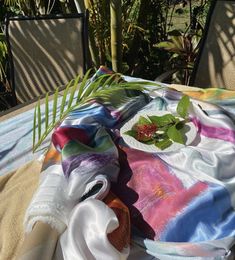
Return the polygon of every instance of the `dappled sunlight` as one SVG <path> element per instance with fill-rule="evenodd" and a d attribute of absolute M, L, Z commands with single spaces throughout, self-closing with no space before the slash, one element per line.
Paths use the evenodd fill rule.
<path fill-rule="evenodd" d="M 217 1 L 210 19 L 208 31 L 205 31 L 206 37 L 202 47 L 202 51 L 200 56 L 194 83 L 195 86 L 204 87 L 215 87 L 226 88 L 230 89 L 235 88 L 235 79 L 233 73 L 235 66 L 235 39 L 234 35 L 235 17 L 235 6 L 233 2 L 229 1 Z"/>
<path fill-rule="evenodd" d="M 60 19 L 32 20 L 16 20 L 10 21 L 9 28 L 10 42 L 13 58 L 16 92 L 19 101 L 23 102 L 39 96 L 49 91 L 53 91 L 57 87 L 63 86 L 73 78 L 75 78 L 78 74 L 83 75 L 84 60 L 83 39 L 82 37 L 83 27 L 82 19 L 74 18 L 65 19 L 61 17 Z"/>

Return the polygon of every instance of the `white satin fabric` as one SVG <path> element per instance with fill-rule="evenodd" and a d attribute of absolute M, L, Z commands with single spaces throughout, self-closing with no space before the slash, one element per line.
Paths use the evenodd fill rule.
<path fill-rule="evenodd" d="M 191 145 L 181 149 L 177 153 L 161 154 L 157 155 L 160 157 L 170 166 L 174 167 L 174 172 L 180 176 L 185 175 L 184 185 L 187 186 L 187 178 L 188 174 L 184 169 L 192 169 L 190 175 L 195 177 L 195 179 L 202 181 L 207 181 L 222 185 L 223 186 L 230 191 L 231 203 L 235 209 L 235 193 L 233 192 L 235 189 L 235 181 L 234 176 L 235 162 L 234 158 L 235 152 L 235 147 L 234 143 L 230 141 L 226 141 L 226 132 L 224 135 L 220 134 L 224 140 L 203 135 L 197 136 Z M 192 100 L 193 104 L 190 110 L 190 115 L 200 121 L 200 124 L 217 129 L 234 129 L 234 121 L 225 114 L 227 113 L 221 113 L 222 108 L 202 101 Z M 169 102 L 167 109 L 170 111 L 175 111 L 176 104 Z M 231 132 L 231 139 L 235 140 L 234 133 Z M 202 109 L 206 109 L 207 113 L 213 112 L 208 116 Z"/>
<path fill-rule="evenodd" d="M 106 196 L 110 189 L 110 182 L 107 176 L 101 174 L 93 176 L 87 175 L 89 174 L 83 176 L 82 181 L 77 168 L 72 172 L 70 178 L 66 178 L 64 175 L 63 170 L 61 165 L 54 165 L 49 167 L 41 173 L 40 185 L 37 191 L 34 195 L 30 204 L 26 212 L 24 223 L 26 232 L 30 232 L 37 221 L 41 221 L 50 225 L 54 228 L 61 234 L 65 229 L 69 222 L 69 216 L 76 204 L 86 196 L 90 198 L 102 199 Z M 97 189 L 93 190 L 97 184 L 99 185 Z"/>
<path fill-rule="evenodd" d="M 61 236 L 57 245 L 54 260 L 96 260 L 119 260 L 126 259 L 129 254 L 129 248 L 125 248 L 122 252 L 120 252 L 114 248 L 107 238 L 107 234 L 110 233 L 119 226 L 118 220 L 113 210 L 101 201 L 90 198 L 80 203 L 73 210 L 69 220 L 69 224 L 67 229 Z"/>

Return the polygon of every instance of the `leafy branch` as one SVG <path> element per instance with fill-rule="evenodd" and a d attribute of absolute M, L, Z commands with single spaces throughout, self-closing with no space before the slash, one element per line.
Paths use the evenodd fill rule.
<path fill-rule="evenodd" d="M 126 99 L 131 97 L 127 95 L 115 95 L 115 92 L 125 91 L 126 94 L 128 90 L 149 91 L 149 85 L 151 85 L 151 91 L 161 88 L 159 84 L 147 81 L 127 82 L 121 80 L 121 76 L 117 73 L 109 75 L 107 74 L 101 76 L 94 80 L 90 80 L 91 71 L 88 71 L 80 83 L 80 76 L 79 76 L 72 80 L 67 84 L 62 97 L 59 94 L 59 88 L 56 89 L 52 102 L 53 105 L 52 110 L 52 115 L 49 114 L 49 94 L 46 95 L 44 104 L 45 108 L 45 113 L 41 114 L 41 103 L 39 99 L 34 111 L 33 130 L 33 152 L 35 152 L 53 129 L 62 122 L 71 111 L 79 107 L 92 100 L 101 99 L 105 102 L 110 100 L 111 96 L 116 97 L 115 104 L 117 106 L 122 104 L 128 100 Z M 59 98 L 62 98 L 60 105 L 58 105 Z"/>
<path fill-rule="evenodd" d="M 132 129 L 125 132 L 124 134 L 134 137 L 138 141 L 150 145 L 154 144 L 158 148 L 161 150 L 168 148 L 174 141 L 181 144 L 185 144 L 184 136 L 181 131 L 189 120 L 188 116 L 188 112 L 190 105 L 190 100 L 188 96 L 184 95 L 179 101 L 176 109 L 178 116 L 175 116 L 171 114 L 165 114 L 161 116 L 154 115 L 146 117 L 140 116 L 137 123 L 133 125 Z M 184 120 L 180 119 L 179 117 L 183 118 Z"/>

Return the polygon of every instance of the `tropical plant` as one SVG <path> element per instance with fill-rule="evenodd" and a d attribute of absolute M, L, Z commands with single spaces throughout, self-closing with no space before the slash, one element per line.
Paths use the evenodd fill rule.
<path fill-rule="evenodd" d="M 168 69 L 168 61 L 171 55 L 168 51 L 152 47 L 160 42 L 168 40 L 170 33 L 175 26 L 178 18 L 182 19 L 180 14 L 183 13 L 185 16 L 183 20 L 185 24 L 182 26 L 181 31 L 183 35 L 190 35 L 197 34 L 198 30 L 203 28 L 209 4 L 212 0 L 202 0 L 198 1 L 190 0 L 151 0 L 147 1 L 143 0 L 85 0 L 85 7 L 89 9 L 90 13 L 90 41 L 91 53 L 93 64 L 96 68 L 104 64 L 111 67 L 115 70 L 133 76 L 141 77 L 149 79 L 154 79 L 155 77 Z M 109 3 L 111 8 L 111 13 L 115 3 L 115 16 L 111 17 L 111 24 L 110 21 L 110 13 L 108 9 Z M 110 27 L 116 28 L 110 31 Z M 122 29 L 122 38 L 120 33 Z M 120 58 L 116 59 L 117 55 Z"/>
<path fill-rule="evenodd" d="M 5 69 L 4 65 L 6 61 L 7 51 L 6 43 L 5 42 L 5 38 L 3 33 L 0 33 L 0 81 L 3 82 L 5 80 L 6 76 Z"/>
<path fill-rule="evenodd" d="M 56 89 L 53 99 L 53 106 L 51 120 L 49 113 L 49 98 L 48 93 L 45 98 L 45 113 L 41 114 L 41 104 L 39 99 L 34 111 L 33 134 L 33 151 L 36 151 L 48 135 L 71 111 L 80 107 L 90 101 L 97 100 L 105 102 L 112 99 L 112 105 L 118 106 L 130 99 L 134 96 L 130 94 L 130 90 L 143 91 L 160 89 L 162 87 L 155 83 L 146 81 L 128 82 L 123 81 L 120 74 L 116 73 L 103 75 L 95 79 L 90 79 L 91 73 L 90 69 L 85 75 L 81 83 L 79 83 L 80 79 L 79 76 L 68 83 L 61 99 L 61 104 L 59 105 L 59 100 L 58 89 Z"/>
<path fill-rule="evenodd" d="M 184 35 L 180 32 L 178 31 L 174 31 L 172 36 L 170 36 L 168 41 L 164 41 L 159 43 L 155 45 L 155 47 L 163 49 L 167 51 L 171 54 L 169 61 L 171 67 L 180 81 L 180 83 L 187 85 L 189 84 L 191 73 L 197 54 L 199 48 L 199 44 L 201 37 L 199 33 L 199 35 L 195 34 L 188 34 Z"/>
<path fill-rule="evenodd" d="M 124 73 L 131 76 L 139 77 L 149 79 L 154 79 L 159 75 L 168 70 L 176 67 L 181 63 L 181 68 L 186 57 L 182 52 L 176 54 L 163 48 L 154 48 L 159 42 L 172 41 L 170 33 L 175 27 L 179 28 L 179 18 L 183 25 L 180 25 L 180 31 L 185 40 L 185 46 L 192 34 L 193 36 L 200 26 L 203 27 L 208 8 L 211 0 L 148 0 L 63 0 L 3 0 L 0 10 L 0 17 L 2 22 L 5 13 L 8 12 L 16 14 L 33 15 L 53 13 L 63 13 L 84 12 L 87 8 L 89 11 L 89 25 L 90 67 L 98 69 L 100 65 L 105 65 L 112 68 L 115 71 Z M 177 80 L 181 83 L 187 82 L 188 74 L 190 74 L 190 68 L 188 70 L 178 74 Z M 169 58 L 171 62 L 169 68 Z"/>
<path fill-rule="evenodd" d="M 84 3 L 83 2 L 85 1 L 81 0 L 3 0 L 4 4 L 11 12 L 20 14 L 25 15 L 38 15 L 49 14 L 53 12 L 60 13 L 66 13 L 81 12 L 81 7 Z"/>
<path fill-rule="evenodd" d="M 111 66 L 110 37 L 110 14 L 109 5 L 107 0 L 85 0 L 85 8 L 89 10 L 89 44 L 92 62 L 93 67 L 98 68 L 102 65 Z"/>
<path fill-rule="evenodd" d="M 161 73 L 163 63 L 166 56 L 161 54 L 158 50 L 152 48 L 154 43 L 156 43 L 166 39 L 166 36 L 164 31 L 165 21 L 165 16 L 163 15 L 166 2 L 166 0 L 157 1 L 157 0 L 146 1 L 142 0 L 136 1 L 131 1 L 131 9 L 129 10 L 130 16 L 123 25 L 124 30 L 123 35 L 125 47 L 123 57 L 124 55 L 124 61 L 126 64 L 127 69 L 126 73 L 129 75 L 153 79 L 160 69 Z"/>
<path fill-rule="evenodd" d="M 84 7 L 89 10 L 89 44 L 91 56 L 91 59 L 93 67 L 97 68 L 102 65 L 111 66 L 114 71 L 118 72 L 122 72 L 122 21 L 121 0 L 84 0 Z"/>
<path fill-rule="evenodd" d="M 169 9 L 166 13 L 166 23 L 169 27 L 165 26 L 167 39 L 166 39 L 155 44 L 153 46 L 165 51 L 169 57 L 167 66 L 164 67 L 164 71 L 169 71 L 170 73 L 165 72 L 162 75 L 166 74 L 168 76 L 165 79 L 172 82 L 179 83 L 187 85 L 189 84 L 192 70 L 198 51 L 201 38 L 211 0 L 191 1 L 193 0 L 183 0 L 181 1 L 174 1 L 174 4 L 169 5 Z M 187 14 L 184 27 L 172 30 L 174 27 L 174 14 L 178 14 L 179 18 L 182 15 Z M 165 77 L 160 76 L 161 80 Z"/>
<path fill-rule="evenodd" d="M 26 15 L 35 15 L 41 13 L 39 14 L 45 13 L 46 8 L 42 6 L 42 1 L 21 0 L 20 0 L 4 0 L 4 4 L 12 9 L 13 8 L 18 9 L 21 14 Z M 48 7 L 49 9 L 49 6 Z"/>
<path fill-rule="evenodd" d="M 3 33 L 0 33 L 0 109 L 3 110 L 7 109 L 11 107 L 11 102 L 9 102 L 7 97 L 9 93 L 13 92 L 12 91 L 6 74 L 7 53 L 7 49 L 5 41 L 5 37 Z"/>

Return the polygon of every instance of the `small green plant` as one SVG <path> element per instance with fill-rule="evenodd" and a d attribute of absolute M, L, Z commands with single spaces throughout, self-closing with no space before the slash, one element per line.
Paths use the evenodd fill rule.
<path fill-rule="evenodd" d="M 158 48 L 163 49 L 167 51 L 171 54 L 169 61 L 171 66 L 171 69 L 175 69 L 175 73 L 178 78 L 178 82 L 177 83 L 181 82 L 183 84 L 188 85 L 194 64 L 199 48 L 199 43 L 201 38 L 201 34 L 191 34 L 189 33 L 185 35 L 179 31 L 173 31 L 169 37 L 169 40 L 161 42 L 153 46 Z"/>
<path fill-rule="evenodd" d="M 155 116 L 155 115 L 144 117 L 140 115 L 138 122 L 134 125 L 132 129 L 124 133 L 133 137 L 140 142 L 147 144 L 153 144 L 161 150 L 168 148 L 174 141 L 181 144 L 185 144 L 185 141 L 183 137 L 182 130 L 187 122 L 189 121 L 188 116 L 188 110 L 190 103 L 189 96 L 183 96 L 179 102 L 177 106 L 177 111 L 178 117 L 171 114 L 166 114 L 162 116 Z M 179 117 L 183 118 L 182 121 Z"/>

